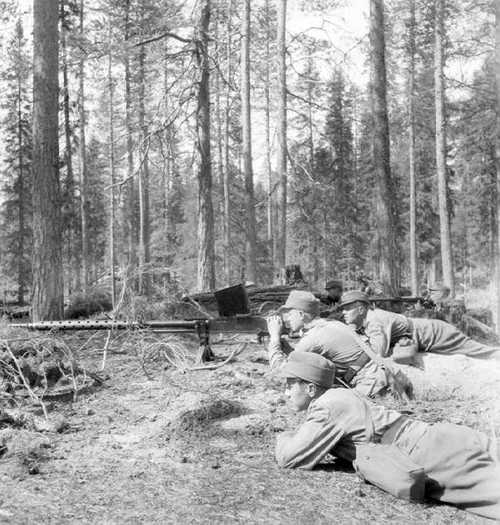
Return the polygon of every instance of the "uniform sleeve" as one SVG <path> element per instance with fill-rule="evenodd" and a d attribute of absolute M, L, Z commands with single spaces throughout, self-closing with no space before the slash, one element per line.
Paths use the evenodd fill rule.
<path fill-rule="evenodd" d="M 365 333 L 368 338 L 370 346 L 374 352 L 378 355 L 385 358 L 388 354 L 390 345 L 390 341 L 388 340 L 386 331 L 384 327 L 383 323 L 376 319 L 373 319 L 368 322 Z"/>
<path fill-rule="evenodd" d="M 268 346 L 268 358 L 270 367 L 272 371 L 279 369 L 282 364 L 287 360 L 287 355 L 294 349 L 288 341 L 284 339 L 278 340 L 270 340 Z"/>
<path fill-rule="evenodd" d="M 304 334 L 297 343 L 294 348 L 295 351 L 306 352 L 313 352 L 318 350 L 319 346 L 316 330 L 312 330 Z"/>
<path fill-rule="evenodd" d="M 284 432 L 277 437 L 276 450 L 276 459 L 279 466 L 287 468 L 300 468 L 310 470 L 322 460 L 338 442 L 343 436 L 345 432 L 343 428 L 342 423 L 332 416 L 327 408 L 323 407 L 312 407 L 308 413 L 306 421 L 298 428 L 296 432 Z"/>

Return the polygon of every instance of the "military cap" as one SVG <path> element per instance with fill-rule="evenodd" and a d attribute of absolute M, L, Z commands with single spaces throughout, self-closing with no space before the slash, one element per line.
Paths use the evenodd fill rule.
<path fill-rule="evenodd" d="M 325 285 L 325 290 L 328 290 L 333 288 L 337 288 L 341 289 L 343 288 L 343 284 L 342 281 L 338 280 L 335 280 L 331 279 L 333 280 L 328 280 Z"/>
<path fill-rule="evenodd" d="M 296 309 L 315 316 L 319 313 L 319 307 L 320 301 L 312 293 L 308 291 L 292 290 L 289 295 L 284 305 L 277 310 L 281 312 L 286 310 Z"/>
<path fill-rule="evenodd" d="M 358 301 L 363 302 L 367 304 L 371 304 L 369 298 L 367 294 L 359 290 L 353 290 L 343 293 L 342 295 L 340 303 L 341 308 L 348 305 Z"/>
<path fill-rule="evenodd" d="M 287 360 L 282 366 L 280 370 L 281 375 L 288 378 L 297 378 L 317 385 L 326 388 L 332 388 L 335 375 L 335 365 L 330 361 L 324 357 L 316 353 L 299 351 L 292 351 L 289 355 Z"/>

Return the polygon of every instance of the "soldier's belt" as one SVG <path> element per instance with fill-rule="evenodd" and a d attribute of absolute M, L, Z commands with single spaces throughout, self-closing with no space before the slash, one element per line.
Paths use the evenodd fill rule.
<path fill-rule="evenodd" d="M 354 362 L 349 365 L 342 379 L 347 383 L 350 384 L 359 371 L 367 364 L 372 360 L 367 354 L 363 352 Z"/>

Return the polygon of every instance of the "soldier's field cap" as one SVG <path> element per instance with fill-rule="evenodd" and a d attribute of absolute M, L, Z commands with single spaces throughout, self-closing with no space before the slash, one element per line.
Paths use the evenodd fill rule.
<path fill-rule="evenodd" d="M 355 302 L 363 302 L 369 304 L 371 303 L 367 294 L 359 290 L 352 290 L 346 292 L 342 294 L 340 304 L 341 308 Z"/>
<path fill-rule="evenodd" d="M 284 305 L 277 310 L 280 312 L 287 311 L 293 309 L 297 309 L 314 316 L 319 313 L 319 307 L 320 301 L 312 293 L 308 291 L 292 290 L 289 295 Z"/>
<path fill-rule="evenodd" d="M 280 370 L 282 376 L 288 378 L 297 378 L 307 382 L 313 383 L 319 386 L 326 388 L 332 387 L 335 376 L 335 367 L 333 363 L 319 354 L 310 352 L 292 351 L 289 355 L 287 360 Z"/>
<path fill-rule="evenodd" d="M 341 289 L 343 288 L 343 284 L 342 281 L 338 280 L 328 280 L 325 285 L 325 290 L 328 290 L 333 288 L 337 288 Z"/>

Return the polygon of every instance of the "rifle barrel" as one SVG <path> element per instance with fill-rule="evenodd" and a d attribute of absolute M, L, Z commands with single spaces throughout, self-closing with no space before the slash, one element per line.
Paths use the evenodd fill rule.
<path fill-rule="evenodd" d="M 369 296 L 369 300 L 372 302 L 410 302 L 410 303 L 423 301 L 424 299 L 423 297 L 415 296 L 405 296 L 389 297 L 385 297 Z"/>
<path fill-rule="evenodd" d="M 259 334 L 267 332 L 267 323 L 265 317 L 246 315 L 213 319 L 175 320 L 132 321 L 94 320 L 42 321 L 27 323 L 12 323 L 11 327 L 45 331 L 108 330 L 133 330 L 148 329 L 162 333 L 196 333 L 202 330 L 214 332 L 232 332 L 255 333 Z"/>
<path fill-rule="evenodd" d="M 65 331 L 80 330 L 132 330 L 145 329 L 160 330 L 176 332 L 192 332 L 196 330 L 199 325 L 199 321 L 180 321 L 176 320 L 162 321 L 133 322 L 105 320 L 77 320 L 73 321 L 42 321 L 27 323 L 14 323 L 10 325 L 15 328 L 21 328 L 44 331 L 57 330 Z"/>

